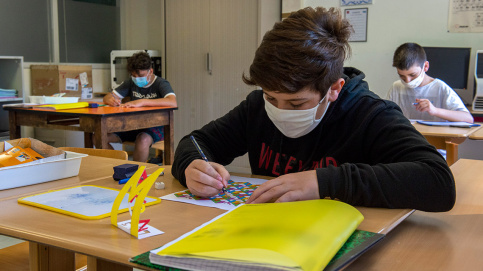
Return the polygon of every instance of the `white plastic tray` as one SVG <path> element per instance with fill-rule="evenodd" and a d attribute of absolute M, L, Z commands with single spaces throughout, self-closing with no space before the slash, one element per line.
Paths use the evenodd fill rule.
<path fill-rule="evenodd" d="M 66 157 L 65 159 L 30 165 L 28 163 L 21 165 L 0 168 L 0 190 L 2 190 L 41 183 L 79 175 L 79 170 L 82 158 L 87 156 L 87 154 L 83 154 L 66 151 Z"/>
<path fill-rule="evenodd" d="M 42 96 L 29 96 L 30 100 L 30 103 L 41 104 L 56 104 L 73 103 L 77 103 L 79 99 L 79 97 L 60 97 Z"/>

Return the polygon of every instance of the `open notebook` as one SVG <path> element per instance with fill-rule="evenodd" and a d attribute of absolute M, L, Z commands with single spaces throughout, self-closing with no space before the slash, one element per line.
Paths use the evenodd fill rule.
<path fill-rule="evenodd" d="M 323 270 L 363 220 L 362 214 L 355 208 L 342 202 L 322 199 L 317 200 L 283 203 L 255 204 L 243 205 L 223 214 L 175 240 L 157 249 L 151 251 L 149 258 L 152 264 L 184 269 L 221 270 Z"/>

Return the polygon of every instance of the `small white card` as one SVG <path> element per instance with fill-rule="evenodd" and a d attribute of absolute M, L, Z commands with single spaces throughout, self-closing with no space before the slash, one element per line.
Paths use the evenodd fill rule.
<path fill-rule="evenodd" d="M 163 234 L 164 232 L 157 229 L 149 225 L 143 225 L 140 221 L 139 226 L 139 228 L 143 227 L 147 229 L 144 230 L 139 232 L 138 235 L 138 239 L 142 239 L 153 236 Z M 118 222 L 118 227 L 124 231 L 129 234 L 131 234 L 130 230 L 131 228 L 131 220 L 125 220 L 127 221 Z"/>
<path fill-rule="evenodd" d="M 79 80 L 74 78 L 66 78 L 66 85 L 65 89 L 69 91 L 78 91 L 78 88 Z"/>
<path fill-rule="evenodd" d="M 93 92 L 92 88 L 83 88 L 85 87 L 82 88 L 81 99 L 92 99 L 93 97 Z"/>

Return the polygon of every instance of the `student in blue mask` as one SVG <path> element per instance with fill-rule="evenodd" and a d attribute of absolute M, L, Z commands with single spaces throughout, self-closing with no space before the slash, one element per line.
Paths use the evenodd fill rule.
<path fill-rule="evenodd" d="M 417 132 L 395 103 L 382 99 L 370 91 L 362 72 L 354 68 L 343 68 L 344 61 L 350 54 L 349 38 L 352 31 L 350 23 L 342 17 L 340 10 L 319 7 L 299 10 L 280 22 L 265 34 L 248 72 L 243 78 L 246 83 L 261 88 L 248 94 L 247 98 L 224 116 L 209 123 L 181 139 L 175 153 L 172 174 L 195 195 L 207 197 L 220 193 L 231 177 L 225 167 L 238 157 L 248 153 L 252 174 L 274 177 L 254 191 L 247 203 L 281 202 L 331 198 L 359 206 L 398 208 L 412 208 L 427 211 L 448 211 L 453 207 L 455 200 L 455 186 L 453 176 L 446 162 L 421 134 Z M 208 161 L 202 159 L 190 137 L 194 137 Z"/>
<path fill-rule="evenodd" d="M 176 96 L 173 91 L 169 82 L 153 73 L 152 61 L 148 53 L 142 51 L 134 54 L 128 60 L 127 67 L 128 71 L 131 75 L 131 79 L 124 82 L 118 87 L 104 97 L 103 102 L 111 106 L 132 107 L 162 106 L 175 107 L 177 106 Z M 133 157 L 134 161 L 146 162 L 149 156 L 149 148 L 155 142 L 164 140 L 164 130 L 163 126 L 145 129 L 108 134 L 108 139 L 110 143 L 122 143 L 122 141 L 135 141 Z M 127 96 L 131 100 L 121 105 L 121 100 Z"/>

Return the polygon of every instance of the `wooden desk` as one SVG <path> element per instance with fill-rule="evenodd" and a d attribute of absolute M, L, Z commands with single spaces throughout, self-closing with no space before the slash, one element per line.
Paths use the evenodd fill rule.
<path fill-rule="evenodd" d="M 105 106 L 97 108 L 86 108 L 63 110 L 57 110 L 14 108 L 10 107 L 5 109 L 9 111 L 10 139 L 21 138 L 20 129 L 21 126 L 28 126 L 84 132 L 84 139 L 85 147 L 93 147 L 92 134 L 95 136 L 96 148 L 108 148 L 107 133 L 133 130 L 153 127 L 158 126 L 165 126 L 164 143 L 164 158 L 165 164 L 171 164 L 174 159 L 174 131 L 173 110 L 178 108 L 158 107 L 126 108 Z"/>
<path fill-rule="evenodd" d="M 469 138 L 475 140 L 483 140 L 483 129 L 479 128 L 481 129 L 479 129 L 471 134 L 470 134 Z M 483 125 L 483 123 L 478 123 L 481 125 Z"/>
<path fill-rule="evenodd" d="M 455 207 L 451 211 L 444 213 L 428 213 L 417 211 L 402 223 L 377 245 L 350 265 L 346 270 L 479 270 L 483 265 L 483 200 L 483 161 L 461 159 L 451 167 L 455 177 L 457 194 Z"/>
<path fill-rule="evenodd" d="M 90 220 L 84 220 L 30 206 L 17 203 L 17 197 L 0 201 L 3 210 L 0 214 L 0 234 L 31 241 L 31 262 L 37 270 L 49 270 L 50 259 L 56 259 L 54 263 L 57 270 L 68 270 L 73 266 L 74 252 L 88 255 L 89 270 L 129 270 L 133 267 L 148 270 L 152 269 L 128 262 L 130 258 L 158 247 L 178 237 L 224 212 L 223 210 L 164 200 L 159 204 L 147 207 L 141 218 L 147 218 L 151 219 L 150 225 L 164 231 L 164 234 L 144 239 L 138 240 L 119 229 L 110 225 L 110 219 Z M 376 232 L 386 233 L 414 210 L 399 209 L 357 208 L 365 215 L 365 220 L 360 224 L 359 229 Z M 167 165 L 164 176 L 158 178 L 166 184 L 166 189 L 162 190 L 153 189 L 149 192 L 150 196 L 158 197 L 185 189 L 170 173 L 170 167 Z M 109 177 L 85 182 L 82 183 L 116 188 L 121 187 Z M 119 221 L 131 219 L 128 213 L 119 214 Z M 96 159 L 89 159 L 87 169 L 91 163 L 101 163 Z M 73 186 L 78 184 L 69 184 Z"/>
<path fill-rule="evenodd" d="M 458 159 L 458 145 L 462 143 L 473 133 L 482 127 L 462 128 L 452 127 L 434 126 L 430 126 L 424 125 L 417 123 L 413 123 L 413 126 L 427 139 L 430 144 L 434 146 L 438 149 L 444 149 L 447 151 L 446 156 L 446 160 L 449 166 L 455 163 Z"/>

